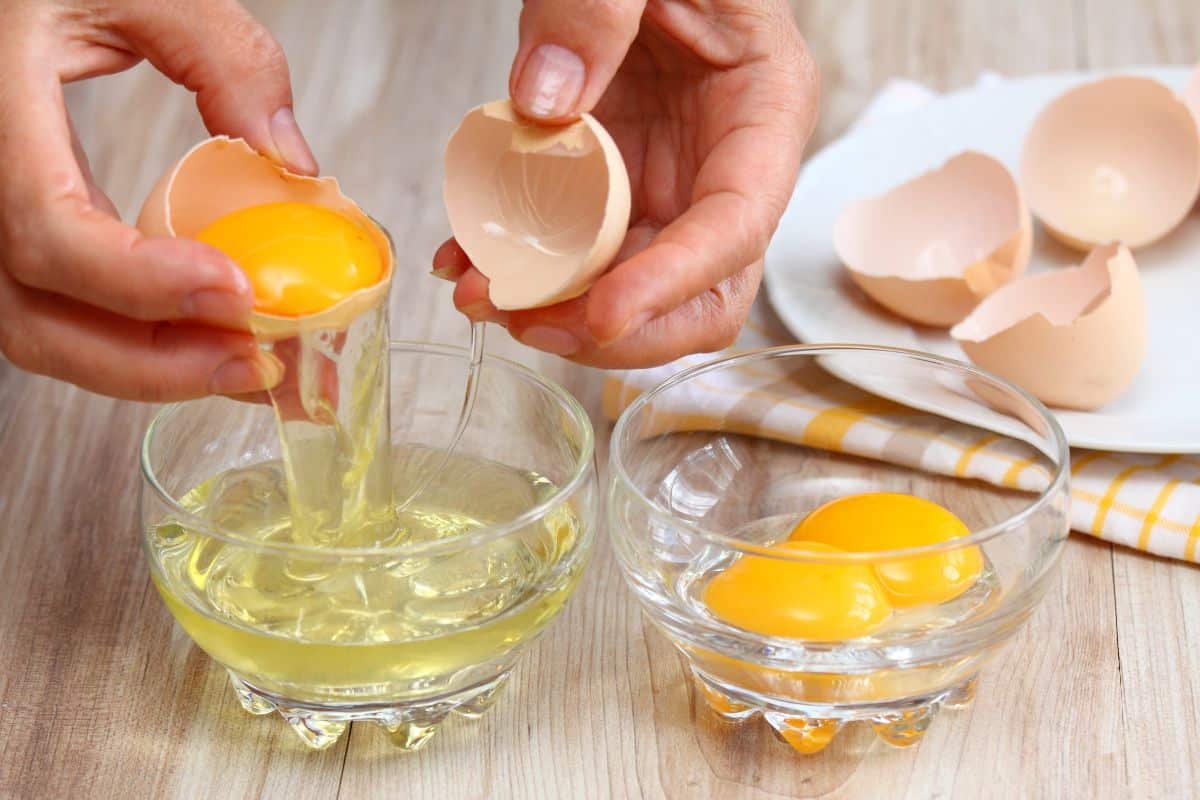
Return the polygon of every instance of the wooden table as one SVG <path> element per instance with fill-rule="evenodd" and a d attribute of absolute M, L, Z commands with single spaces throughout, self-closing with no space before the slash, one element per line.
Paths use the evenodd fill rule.
<path fill-rule="evenodd" d="M 1074 536 L 1064 555 L 1061 579 L 1015 644 L 989 668 L 974 707 L 938 719 L 921 745 L 905 752 L 872 745 L 865 759 L 854 748 L 801 760 L 758 729 L 732 737 L 699 708 L 669 647 L 643 623 L 603 542 L 569 610 L 525 657 L 503 702 L 479 724 L 451 724 L 420 754 L 399 754 L 374 730 L 356 728 L 329 751 L 310 753 L 280 720 L 251 718 L 239 708 L 223 673 L 181 635 L 151 586 L 137 543 L 135 447 L 153 409 L 98 397 L 0 365 L 0 793 L 0 797 L 382 797 L 837 797 L 1184 797 L 1200 791 L 1200 570 Z M 263 0 L 252 7 L 279 36 L 291 57 L 298 113 L 324 166 L 397 235 L 404 292 L 395 292 L 394 329 L 397 337 L 465 341 L 465 324 L 452 308 L 448 287 L 426 276 L 430 253 L 447 232 L 440 199 L 440 149 L 463 109 L 503 93 L 515 40 L 517 0 Z M 835 137 L 886 79 L 905 75 L 944 89 L 968 84 L 988 68 L 1009 74 L 1149 62 L 1186 62 L 1200 57 L 1200 8 L 1194 0 L 823 0 L 796 0 L 798 18 L 822 65 L 826 106 L 818 140 Z M 129 215 L 166 164 L 204 134 L 189 97 L 143 66 L 127 74 L 71 88 L 71 107 L 101 183 Z M 597 411 L 601 374 L 533 354 L 496 335 L 493 350 L 525 360 L 565 384 Z M 603 443 L 610 426 L 597 414 L 594 420 Z"/>

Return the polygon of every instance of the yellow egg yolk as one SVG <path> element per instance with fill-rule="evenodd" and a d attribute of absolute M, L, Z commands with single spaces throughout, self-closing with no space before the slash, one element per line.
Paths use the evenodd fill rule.
<path fill-rule="evenodd" d="M 866 635 L 881 626 L 892 613 L 885 593 L 870 565 L 793 561 L 772 557 L 746 554 L 739 557 L 733 564 L 710 581 L 703 592 L 703 601 L 713 614 L 729 624 L 764 635 L 822 641 L 840 641 Z M 790 552 L 837 553 L 837 548 L 819 543 L 787 541 L 766 549 L 786 555 Z"/>
<path fill-rule="evenodd" d="M 224 252 L 247 274 L 253 286 L 256 311 L 280 316 L 297 317 L 323 311 L 354 292 L 373 285 L 381 279 L 384 267 L 382 255 L 364 228 L 353 220 L 327 208 L 300 202 L 278 202 L 244 208 L 219 218 L 202 230 L 195 238 Z"/>
<path fill-rule="evenodd" d="M 894 493 L 870 493 L 840 498 L 821 506 L 806 517 L 789 536 L 790 542 L 814 542 L 851 552 L 868 552 L 903 549 L 944 542 L 969 535 L 970 530 L 958 517 L 936 503 L 910 495 Z M 902 607 L 941 603 L 957 597 L 973 585 L 980 576 L 983 566 L 982 555 L 977 547 L 971 546 L 936 554 L 875 564 L 874 570 L 892 605 Z"/>

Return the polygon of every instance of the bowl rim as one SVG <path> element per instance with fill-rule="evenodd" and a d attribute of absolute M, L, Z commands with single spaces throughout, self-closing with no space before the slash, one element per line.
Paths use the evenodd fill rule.
<path fill-rule="evenodd" d="M 1069 493 L 1070 471 L 1070 448 L 1060 424 L 1042 402 L 1016 384 L 969 363 L 911 349 L 875 345 L 830 344 L 826 345 L 785 345 L 739 352 L 713 359 L 678 372 L 641 394 L 621 412 L 611 435 L 609 457 L 610 482 L 618 482 L 648 510 L 651 517 L 671 527 L 682 528 L 711 544 L 740 553 L 800 563 L 872 563 L 945 553 L 980 544 L 1016 529 L 1063 493 Z M 803 550 L 782 551 L 744 541 L 680 518 L 658 504 L 634 483 L 627 469 L 625 452 L 621 444 L 638 413 L 658 396 L 694 378 L 739 364 L 788 356 L 816 357 L 839 353 L 872 353 L 905 358 L 979 377 L 1015 394 L 1030 405 L 1046 425 L 1056 464 L 1053 478 L 1035 499 L 1019 511 L 1001 521 L 970 532 L 967 536 L 915 547 L 875 551 L 806 554 Z M 610 502 L 615 493 L 610 491 Z"/>
<path fill-rule="evenodd" d="M 504 523 L 483 526 L 445 538 L 411 544 L 400 544 L 387 547 L 329 547 L 290 543 L 267 543 L 251 540 L 213 525 L 184 508 L 160 481 L 152 465 L 151 448 L 158 427 L 187 405 L 187 401 L 168 404 L 154 415 L 141 440 L 139 458 L 143 491 L 148 484 L 170 511 L 157 525 L 172 521 L 184 524 L 190 532 L 202 534 L 243 548 L 320 558 L 373 558 L 398 554 L 409 556 L 428 555 L 480 545 L 528 527 L 574 496 L 595 471 L 595 432 L 589 415 L 576 398 L 559 383 L 518 362 L 491 354 L 484 354 L 484 365 L 495 367 L 517 374 L 554 397 L 576 422 L 582 433 L 572 474 L 551 495 Z M 408 340 L 389 340 L 387 350 L 390 359 L 398 352 L 462 358 L 465 367 L 470 354 L 468 349 L 460 346 Z M 143 519 L 138 521 L 144 529 L 150 527 Z"/>

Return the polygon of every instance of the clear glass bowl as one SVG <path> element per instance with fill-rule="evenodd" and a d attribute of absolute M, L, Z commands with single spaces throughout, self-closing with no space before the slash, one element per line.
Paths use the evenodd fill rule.
<path fill-rule="evenodd" d="M 491 704 L 518 656 L 557 614 L 576 585 L 592 546 L 598 501 L 592 428 L 585 412 L 563 388 L 517 364 L 491 357 L 483 363 L 478 400 L 470 424 L 445 470 L 405 511 L 397 541 L 368 547 L 317 546 L 280 520 L 287 508 L 275 415 L 270 406 L 213 398 L 169 406 L 156 416 L 143 440 L 141 506 L 142 542 L 154 583 L 181 626 L 228 674 L 243 706 L 253 714 L 280 713 L 310 747 L 328 747 L 356 719 L 379 723 L 402 749 L 418 748 L 450 713 L 476 718 Z M 437 463 L 458 419 L 468 355 L 459 348 L 394 342 L 390 351 L 395 496 L 399 498 Z"/>
<path fill-rule="evenodd" d="M 1029 617 L 1053 576 L 1068 529 L 1068 448 L 1059 426 L 1040 403 L 1020 389 L 971 366 L 919 353 L 883 348 L 832 346 L 779 348 L 730 357 L 680 373 L 638 398 L 623 412 L 613 433 L 607 520 L 622 572 L 649 617 L 685 657 L 700 693 L 714 712 L 732 722 L 763 716 L 778 736 L 802 753 L 818 753 L 846 723 L 870 724 L 884 741 L 901 746 L 916 742 L 939 709 L 970 702 L 983 663 Z M 975 559 L 979 578 L 955 598 L 895 608 L 883 626 L 849 639 L 819 641 L 764 635 L 726 622 L 704 602 L 709 582 L 741 559 L 767 559 L 773 574 L 813 588 L 803 596 L 819 604 L 830 584 L 868 568 L 877 576 L 914 566 L 934 567 L 963 558 Z M 864 492 L 904 492 L 937 502 L 966 522 L 971 534 L 938 544 L 879 552 L 768 550 L 816 508 L 834 499 Z"/>

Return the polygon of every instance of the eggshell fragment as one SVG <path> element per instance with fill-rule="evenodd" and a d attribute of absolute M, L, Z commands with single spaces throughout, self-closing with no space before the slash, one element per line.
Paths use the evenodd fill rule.
<path fill-rule="evenodd" d="M 582 294 L 599 277 L 618 252 L 627 231 L 630 212 L 630 185 L 624 163 L 611 137 L 594 118 L 586 114 L 570 125 L 555 127 L 537 125 L 521 118 L 506 99 L 482 105 L 469 112 L 449 141 L 445 154 L 444 200 L 454 236 L 480 272 L 490 280 L 490 301 L 500 309 L 534 308 L 560 302 Z"/>
<path fill-rule="evenodd" d="M 348 326 L 356 317 L 386 299 L 392 277 L 394 257 L 390 241 L 381 228 L 341 191 L 337 181 L 331 177 L 316 178 L 294 174 L 253 150 L 245 141 L 221 136 L 198 143 L 159 179 L 144 203 L 136 225 L 147 236 L 173 236 L 193 238 L 214 220 L 243 208 L 274 202 L 301 202 L 329 208 L 355 221 L 365 230 L 383 257 L 384 273 L 379 283 L 350 295 L 322 312 L 300 317 L 281 316 L 254 311 L 249 324 L 257 337 L 268 340 L 289 338 L 302 332 L 327 328 L 342 329 Z"/>
<path fill-rule="evenodd" d="M 975 311 L 950 331 L 972 362 L 1025 388 L 1045 403 L 1059 407 L 1092 410 L 1114 399 L 1132 383 L 1140 368 L 1147 342 L 1145 301 L 1137 268 L 1128 247 L 1115 244 L 1095 249 L 1080 266 L 1031 276 L 1005 286 L 980 303 Z"/>
<path fill-rule="evenodd" d="M 1184 102 L 1188 105 L 1194 116 L 1197 121 L 1198 126 L 1200 126 L 1200 68 L 1197 68 L 1193 75 L 1191 80 L 1183 95 Z"/>
<path fill-rule="evenodd" d="M 1032 246 L 1032 220 L 1014 178 L 1003 164 L 986 154 L 970 151 L 957 155 L 939 169 L 924 174 L 880 196 L 854 202 L 840 216 L 834 230 L 834 247 L 856 284 L 871 298 L 900 316 L 922 324 L 945 327 L 961 321 L 983 297 L 1026 270 Z"/>
<path fill-rule="evenodd" d="M 1159 82 L 1142 77 L 1115 77 L 1077 87 L 1052 102 L 1038 116 L 1024 144 L 1020 175 L 1034 213 L 1054 236 L 1067 245 L 1084 251 L 1107 242 L 1120 241 L 1135 249 L 1157 241 L 1181 224 L 1200 195 L 1200 135 L 1196 119 L 1179 96 Z"/>

